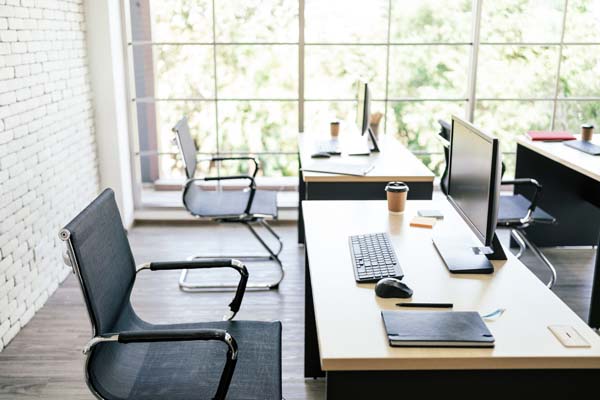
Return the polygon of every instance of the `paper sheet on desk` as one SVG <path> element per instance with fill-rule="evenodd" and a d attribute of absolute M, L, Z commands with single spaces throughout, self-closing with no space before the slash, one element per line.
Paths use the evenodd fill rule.
<path fill-rule="evenodd" d="M 366 176 L 374 167 L 374 163 L 364 164 L 366 163 L 334 162 L 329 161 L 326 163 L 312 163 L 301 169 L 306 172 L 315 172 L 335 174 L 358 176 Z"/>

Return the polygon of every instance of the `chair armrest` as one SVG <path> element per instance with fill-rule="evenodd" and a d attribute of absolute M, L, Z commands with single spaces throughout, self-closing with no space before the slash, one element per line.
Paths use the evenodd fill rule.
<path fill-rule="evenodd" d="M 438 134 L 436 137 L 441 144 L 446 148 L 450 148 L 450 143 L 449 141 Z"/>
<path fill-rule="evenodd" d="M 246 175 L 237 175 L 235 176 L 228 176 L 214 177 L 210 177 L 196 178 L 188 179 L 185 184 L 187 187 L 188 183 L 190 183 L 198 181 L 209 181 L 228 180 L 245 179 L 250 181 L 249 188 L 252 188 L 251 189 L 256 187 L 255 181 L 253 177 Z"/>
<path fill-rule="evenodd" d="M 524 220 L 529 220 L 536 208 L 538 202 L 541 197 L 543 187 L 537 180 L 530 178 L 517 178 L 510 180 L 502 180 L 501 183 L 502 185 L 525 186 L 530 186 L 534 188 L 534 192 L 533 197 L 526 216 L 525 216 Z"/>
<path fill-rule="evenodd" d="M 187 190 L 188 186 L 193 183 L 197 181 L 212 181 L 229 180 L 246 179 L 250 181 L 249 187 L 250 193 L 246 207 L 244 211 L 245 214 L 249 214 L 252 206 L 256 191 L 256 186 L 254 178 L 250 176 L 246 175 L 239 175 L 235 176 L 213 177 L 195 178 L 187 180 L 184 186 L 184 190 Z"/>
<path fill-rule="evenodd" d="M 200 161 L 209 162 L 213 162 L 218 161 L 216 162 L 225 161 L 234 161 L 249 160 L 253 161 L 254 165 L 254 170 L 251 177 L 255 178 L 259 169 L 260 169 L 260 163 L 258 159 L 254 157 L 248 156 L 236 156 L 226 157 L 218 156 L 220 157 L 215 157 L 207 158 L 199 160 Z"/>
<path fill-rule="evenodd" d="M 225 399 L 235 368 L 237 361 L 238 346 L 235 340 L 226 330 L 218 329 L 180 329 L 178 330 L 159 330 L 127 331 L 96 337 L 89 341 L 84 349 L 84 353 L 88 353 L 96 344 L 103 342 L 116 342 L 124 344 L 135 343 L 160 342 L 183 341 L 221 341 L 227 345 L 228 349 L 225 363 L 214 399 Z"/>
<path fill-rule="evenodd" d="M 203 260 L 173 261 L 151 262 L 142 269 L 149 269 L 153 271 L 187 269 L 231 268 L 234 269 L 240 274 L 240 280 L 233 299 L 229 305 L 230 310 L 230 314 L 224 316 L 224 320 L 232 320 L 239 310 L 244 296 L 249 275 L 248 271 L 245 265 L 239 261 L 234 259 L 204 259 Z"/>
<path fill-rule="evenodd" d="M 253 161 L 254 165 L 254 170 L 252 176 L 254 178 L 256 177 L 257 173 L 260 168 L 260 163 L 258 159 L 254 157 L 248 156 L 232 156 L 230 157 L 214 157 L 209 160 L 212 161 L 220 161 L 239 160 L 237 161 L 244 160 L 249 160 Z"/>

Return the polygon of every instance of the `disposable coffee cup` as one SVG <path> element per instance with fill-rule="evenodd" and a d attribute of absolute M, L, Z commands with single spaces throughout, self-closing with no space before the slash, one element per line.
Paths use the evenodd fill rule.
<path fill-rule="evenodd" d="M 404 212 L 407 196 L 409 189 L 405 183 L 401 182 L 391 182 L 387 184 L 385 189 L 387 197 L 387 201 L 388 207 L 389 212 L 395 214 Z"/>
<path fill-rule="evenodd" d="M 338 137 L 340 128 L 340 124 L 338 121 L 334 121 L 330 123 L 330 131 L 331 137 Z"/>
<path fill-rule="evenodd" d="M 592 140 L 593 130 L 594 130 L 594 126 L 590 124 L 584 124 L 582 125 L 581 126 L 581 140 L 585 141 L 589 141 L 588 142 Z"/>

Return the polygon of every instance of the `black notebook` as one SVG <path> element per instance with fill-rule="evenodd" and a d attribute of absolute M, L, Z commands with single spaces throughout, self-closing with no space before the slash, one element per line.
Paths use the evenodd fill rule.
<path fill-rule="evenodd" d="M 592 155 L 600 155 L 600 146 L 597 145 L 589 142 L 579 140 L 566 142 L 565 141 L 565 145 L 586 153 Z"/>
<path fill-rule="evenodd" d="M 391 346 L 398 347 L 494 347 L 494 339 L 478 312 L 406 311 L 382 311 L 382 316 Z"/>

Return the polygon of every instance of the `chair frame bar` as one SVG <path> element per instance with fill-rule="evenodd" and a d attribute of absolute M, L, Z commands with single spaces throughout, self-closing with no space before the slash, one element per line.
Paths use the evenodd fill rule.
<path fill-rule="evenodd" d="M 92 331 L 92 339 L 98 337 L 96 327 L 92 317 L 92 310 L 88 300 L 89 296 L 81 274 L 79 265 L 75 254 L 71 237 L 70 231 L 66 229 L 61 229 L 59 232 L 59 238 L 66 243 L 67 250 L 66 254 L 63 258 L 65 264 L 71 267 L 79 282 L 83 295 L 87 313 L 89 318 Z M 98 393 L 91 382 L 89 371 L 89 365 L 91 353 L 88 349 L 89 343 L 84 348 L 84 353 L 86 357 L 84 365 L 84 374 L 87 387 L 97 399 L 104 400 L 106 399 Z"/>
<path fill-rule="evenodd" d="M 535 244 L 534 244 L 529 240 L 525 231 L 520 229 L 512 229 L 511 234 L 514 238 L 518 237 L 519 239 L 515 239 L 521 248 L 521 244 L 519 240 L 529 248 L 536 256 L 539 259 L 546 265 L 550 272 L 550 279 L 545 285 L 551 290 L 557 280 L 557 272 L 554 266 Z M 518 254 L 523 254 L 522 247 Z"/>
<path fill-rule="evenodd" d="M 278 276 L 276 279 L 266 282 L 248 283 L 246 288 L 255 291 L 276 289 L 284 278 L 285 272 L 279 256 L 283 248 L 283 243 L 281 239 L 275 232 L 265 219 L 261 218 L 254 218 L 254 220 L 235 221 L 246 226 L 268 253 L 268 255 L 251 255 L 245 254 L 233 256 L 227 256 L 238 260 L 259 261 L 268 261 L 272 262 L 277 266 Z M 238 285 L 226 283 L 213 284 L 205 283 L 190 282 L 188 279 L 189 269 L 182 269 L 179 280 L 179 288 L 183 291 L 189 292 L 206 291 L 227 291 L 234 290 Z M 267 230 L 278 242 L 278 250 L 273 250 L 252 226 L 252 222 L 257 222 Z M 223 255 L 215 256 L 206 256 L 191 256 L 187 260 L 195 260 L 209 258 L 219 258 Z M 222 222 L 230 222 L 226 220 L 219 220 Z"/>
<path fill-rule="evenodd" d="M 507 221 L 498 225 L 504 227 L 510 228 L 510 232 L 511 236 L 519 246 L 519 249 L 515 256 L 520 259 L 524 252 L 529 247 L 536 256 L 547 268 L 550 272 L 550 278 L 546 285 L 550 290 L 554 286 L 557 280 L 557 273 L 556 269 L 550 261 L 535 244 L 528 239 L 525 229 L 535 223 L 544 223 L 535 220 L 534 215 L 537 205 L 542 193 L 542 187 L 535 179 L 527 178 L 519 178 L 511 180 L 503 180 L 502 184 L 517 186 L 522 186 L 527 185 L 533 187 L 534 191 L 533 198 L 525 216 L 519 220 L 511 221 Z M 546 222 L 551 224 L 556 222 Z"/>

